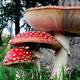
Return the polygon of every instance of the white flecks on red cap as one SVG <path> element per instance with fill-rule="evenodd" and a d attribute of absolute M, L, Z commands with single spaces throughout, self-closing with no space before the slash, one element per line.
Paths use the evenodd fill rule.
<path fill-rule="evenodd" d="M 4 59 L 3 62 L 4 65 L 10 65 L 16 63 L 29 63 L 27 62 L 32 60 L 31 56 L 32 58 L 31 53 L 31 52 L 23 48 L 22 49 L 20 48 L 15 48 L 13 49 L 12 49 L 6 54 Z"/>
<path fill-rule="evenodd" d="M 15 44 L 19 43 L 30 42 L 43 43 L 53 44 L 57 41 L 56 40 L 54 36 L 50 34 L 45 32 L 35 31 L 31 31 L 22 33 L 16 35 L 15 38 L 14 37 L 11 41 L 10 39 L 10 43 L 15 45 Z"/>

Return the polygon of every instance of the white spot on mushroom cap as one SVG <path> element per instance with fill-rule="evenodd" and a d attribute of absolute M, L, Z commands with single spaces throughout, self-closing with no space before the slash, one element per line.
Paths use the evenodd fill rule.
<path fill-rule="evenodd" d="M 15 58 L 13 58 L 13 60 L 18 60 Z"/>
<path fill-rule="evenodd" d="M 19 51 L 17 50 L 19 49 L 15 48 L 16 51 Z"/>
<path fill-rule="evenodd" d="M 6 59 L 3 61 L 6 62 L 8 60 Z"/>
<path fill-rule="evenodd" d="M 26 52 L 26 54 L 29 54 L 29 52 Z"/>
<path fill-rule="evenodd" d="M 21 57 L 17 57 L 17 60 L 21 59 L 19 58 Z"/>
<path fill-rule="evenodd" d="M 22 59 L 26 58 L 24 57 L 26 56 L 22 56 Z"/>
<path fill-rule="evenodd" d="M 16 56 L 15 52 L 14 54 L 13 52 L 13 56 Z"/>
<path fill-rule="evenodd" d="M 19 52 L 21 53 L 18 53 L 20 57 L 23 53 Z"/>
<path fill-rule="evenodd" d="M 26 45 L 26 49 L 29 49 L 31 47 L 27 46 Z"/>
<path fill-rule="evenodd" d="M 27 60 L 27 58 L 23 59 L 26 60 Z"/>
<path fill-rule="evenodd" d="M 23 51 L 23 49 L 19 49 L 22 51 Z"/>

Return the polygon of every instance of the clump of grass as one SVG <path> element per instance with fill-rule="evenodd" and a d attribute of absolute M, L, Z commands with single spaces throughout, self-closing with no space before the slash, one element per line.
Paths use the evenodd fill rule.
<path fill-rule="evenodd" d="M 0 66 L 0 80 L 49 80 L 51 72 L 50 70 L 45 67 L 47 66 L 41 66 L 41 70 L 39 73 L 36 65 L 35 67 L 35 64 L 30 63 L 24 66 L 19 65 L 21 66 L 17 65 L 19 66 L 15 65 L 17 66 L 2 66 L 4 65 Z M 78 69 L 72 69 L 74 70 L 70 71 L 71 72 L 67 74 L 63 66 L 61 69 L 60 77 L 59 75 L 59 77 L 55 76 L 54 75 L 53 80 L 80 80 L 80 71 L 76 70 Z"/>
<path fill-rule="evenodd" d="M 54 76 L 53 75 L 53 80 L 80 80 L 80 72 L 77 68 L 73 68 L 72 70 L 67 73 L 63 66 L 62 66 L 60 75 L 58 76 L 60 77 Z"/>
<path fill-rule="evenodd" d="M 36 66 L 33 64 L 28 64 L 25 66 L 19 66 L 21 67 L 17 66 L 19 67 L 7 66 L 0 66 L 0 80 L 48 80 L 48 75 L 51 74 L 49 70 L 44 66 L 41 66 L 41 70 L 42 71 L 38 72 L 37 66 Z"/>
<path fill-rule="evenodd" d="M 9 36 L 5 37 L 7 36 L 2 37 L 2 40 L 0 42 L 0 46 L 4 46 L 2 45 L 6 44 L 6 46 L 11 37 Z"/>
<path fill-rule="evenodd" d="M 4 56 L 10 48 L 9 46 L 8 48 L 8 43 L 10 39 L 10 36 L 6 37 L 2 37 L 2 41 L 0 41 L 0 61 L 3 61 L 1 60 L 5 57 Z"/>
<path fill-rule="evenodd" d="M 0 80 L 17 80 L 15 79 L 16 75 L 15 73 L 16 73 L 13 69 L 9 69 L 3 66 L 0 66 Z"/>
<path fill-rule="evenodd" d="M 68 80 L 80 80 L 80 72 L 77 68 L 73 68 L 70 72 L 71 73 L 66 74 L 68 75 Z"/>
<path fill-rule="evenodd" d="M 58 77 L 56 73 L 56 75 L 53 75 L 53 80 L 68 80 L 68 77 L 67 77 L 65 68 L 63 66 L 61 67 L 61 71 Z"/>

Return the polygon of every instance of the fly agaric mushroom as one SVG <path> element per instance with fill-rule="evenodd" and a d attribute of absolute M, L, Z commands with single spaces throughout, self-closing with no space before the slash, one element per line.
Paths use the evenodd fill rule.
<path fill-rule="evenodd" d="M 14 37 L 11 41 L 10 39 L 10 44 L 16 45 L 20 45 L 18 44 L 22 45 L 22 43 L 25 44 L 25 43 L 28 44 L 29 42 L 38 43 L 52 44 L 54 45 L 51 47 L 56 48 L 56 47 L 59 48 L 61 47 L 59 43 L 57 41 L 54 36 L 50 34 L 45 32 L 35 31 L 28 31 L 30 32 L 26 32 L 19 34 L 16 35 L 15 38 Z M 39 61 L 40 57 L 38 58 L 39 55 L 37 55 L 36 63 L 38 64 L 38 68 L 39 68 L 38 70 L 40 71 L 40 60 Z M 35 57 L 36 53 L 35 55 L 36 52 L 33 52 Z"/>
<path fill-rule="evenodd" d="M 59 53 L 57 57 L 56 55 L 56 60 L 54 61 L 56 61 L 54 65 L 54 74 L 58 75 L 59 77 L 61 66 L 63 65 L 66 69 L 67 59 L 67 53 L 70 53 L 69 46 L 69 36 L 67 36 L 70 35 L 77 34 L 74 36 L 78 36 L 76 35 L 80 36 L 80 9 L 79 5 L 78 7 L 68 7 L 52 6 L 48 6 L 44 7 L 40 7 L 28 9 L 24 14 L 24 17 L 27 23 L 30 25 L 36 30 L 48 32 L 53 32 L 55 36 L 55 37 L 58 41 L 63 47 L 61 49 L 58 53 Z M 65 33 L 69 33 L 70 34 L 66 35 L 65 37 Z M 59 72 L 56 72 L 56 68 L 58 71 Z"/>
<path fill-rule="evenodd" d="M 26 63 L 31 62 L 32 58 L 31 57 L 31 51 L 29 51 L 23 48 L 15 48 L 13 49 L 12 49 L 6 54 L 4 59 L 3 62 L 4 65 L 9 65 L 22 63 Z"/>
<path fill-rule="evenodd" d="M 25 32 L 18 34 L 12 39 L 8 42 L 11 44 L 17 46 L 21 46 L 25 45 L 30 47 L 32 43 L 32 45 L 35 43 L 40 43 L 44 44 L 44 46 L 48 47 L 46 45 L 50 44 L 49 48 L 50 47 L 53 47 L 55 50 L 57 48 L 58 50 L 61 46 L 55 38 L 54 36 L 48 33 L 39 31 L 28 31 L 30 32 Z M 51 44 L 54 44 L 54 46 L 51 46 Z M 28 44 L 31 43 L 30 45 Z M 35 47 L 35 46 L 34 45 L 34 47 Z"/>
<path fill-rule="evenodd" d="M 60 47 L 60 45 L 57 41 L 54 36 L 50 34 L 45 32 L 35 31 L 30 31 L 28 32 L 24 32 L 16 35 L 15 38 L 11 39 L 9 43 L 13 45 L 20 45 L 18 44 L 22 45 L 26 43 L 28 44 L 29 42 L 38 43 L 52 44 L 54 44 L 53 48 L 54 47 L 58 47 L 56 48 Z"/>

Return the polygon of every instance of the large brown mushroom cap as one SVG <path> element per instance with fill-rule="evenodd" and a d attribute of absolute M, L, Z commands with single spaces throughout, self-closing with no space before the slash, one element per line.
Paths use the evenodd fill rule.
<path fill-rule="evenodd" d="M 44 32 L 36 31 L 38 32 L 34 31 L 31 31 L 22 33 L 16 35 L 15 38 L 14 37 L 11 41 L 10 39 L 10 44 L 11 44 L 15 45 L 21 43 L 19 44 L 24 43 L 30 42 L 39 43 L 44 43 L 48 44 L 59 45 L 54 36 L 48 33 Z"/>
<path fill-rule="evenodd" d="M 60 32 L 66 32 L 71 33 L 80 34 L 80 7 L 67 7 L 53 6 L 48 6 L 44 7 L 40 7 L 28 9 L 25 13 L 24 16 L 25 19 L 27 23 L 28 21 L 28 24 L 32 26 L 35 30 L 44 31 L 51 32 L 49 31 Z"/>

